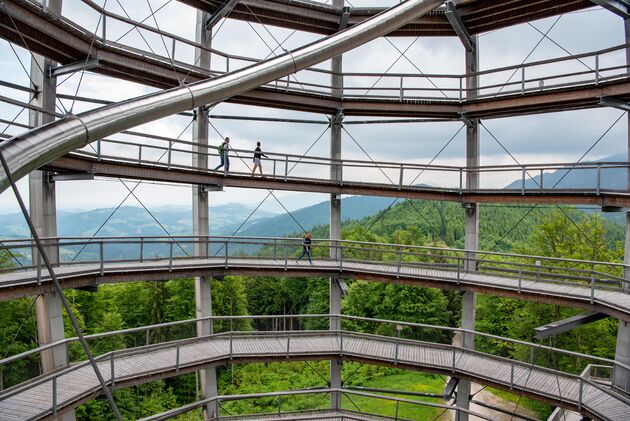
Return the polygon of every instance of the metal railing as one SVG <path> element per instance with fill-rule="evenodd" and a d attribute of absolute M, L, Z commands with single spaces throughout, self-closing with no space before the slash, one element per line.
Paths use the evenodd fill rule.
<path fill-rule="evenodd" d="M 625 185 L 615 189 L 605 186 L 602 179 L 619 179 L 618 172 L 627 171 L 630 167 L 628 162 L 557 163 L 514 165 L 494 165 L 473 167 L 440 165 L 431 165 L 385 161 L 374 161 L 350 159 L 333 159 L 324 157 L 287 154 L 265 151 L 266 158 L 261 158 L 265 180 L 331 184 L 341 186 L 370 186 L 376 189 L 390 188 L 396 190 L 409 189 L 456 193 L 461 194 L 480 191 L 515 193 L 523 195 L 558 191 L 599 194 L 610 192 L 627 193 Z M 192 142 L 153 136 L 150 143 L 110 139 L 97 140 L 94 145 L 75 151 L 72 155 L 85 156 L 102 161 L 130 163 L 140 166 L 156 167 L 171 170 L 197 171 L 206 174 L 224 175 L 223 169 L 217 171 L 211 170 L 220 159 L 217 146 L 202 145 Z M 240 177 L 251 177 L 253 150 L 233 149 L 229 150 L 230 162 L 229 176 Z M 210 168 L 200 169 L 190 165 L 195 157 L 206 157 Z M 480 181 L 479 189 L 471 189 L 466 186 L 466 178 L 475 174 Z M 592 180 L 586 185 L 565 187 L 577 175 L 582 179 Z M 330 169 L 336 169 L 339 174 L 338 180 L 330 181 Z M 503 187 L 512 182 L 510 189 Z"/>
<path fill-rule="evenodd" d="M 257 405 L 260 401 L 269 402 L 275 399 L 277 409 L 273 412 L 260 412 L 254 415 L 260 417 L 265 416 L 274 416 L 291 415 L 291 420 L 299 420 L 301 416 L 312 421 L 312 417 L 306 418 L 307 416 L 318 412 L 327 413 L 331 409 L 317 408 L 298 411 L 283 408 L 283 403 L 293 398 L 317 395 L 325 395 L 338 394 L 343 397 L 355 397 L 372 399 L 394 404 L 393 407 L 389 405 L 385 406 L 392 411 L 382 410 L 388 414 L 372 414 L 349 409 L 351 405 L 344 405 L 344 409 L 337 411 L 346 420 L 354 420 L 353 415 L 359 414 L 377 417 L 379 420 L 384 419 L 397 421 L 409 419 L 401 415 L 403 406 L 411 407 L 424 406 L 454 413 L 463 412 L 485 420 L 493 421 L 493 419 L 477 412 L 455 406 L 424 401 L 400 398 L 371 393 L 349 390 L 342 388 L 326 388 L 324 389 L 298 390 L 292 391 L 262 393 L 242 395 L 225 395 L 207 398 L 181 407 L 143 418 L 138 421 L 159 421 L 171 419 L 209 405 L 221 409 L 223 403 L 238 401 L 254 400 Z M 222 416 L 219 412 L 220 419 L 246 419 L 254 414 Z M 330 405 L 326 400 L 325 405 Z"/>
<path fill-rule="evenodd" d="M 498 68 L 467 74 L 375 73 L 345 72 L 339 75 L 343 78 L 343 91 L 340 95 L 345 98 L 382 99 L 405 101 L 410 100 L 423 100 L 461 102 L 472 92 L 477 99 L 513 95 L 521 95 L 548 90 L 587 85 L 596 85 L 628 77 L 628 66 L 625 61 L 625 51 L 629 45 L 624 44 L 592 52 Z M 84 6 L 86 16 L 92 11 L 92 19 L 102 18 L 100 37 L 96 42 L 139 55 L 152 58 L 171 67 L 175 65 L 183 75 L 190 71 L 209 77 L 227 73 L 259 62 L 263 59 L 229 54 L 219 50 L 205 47 L 194 41 L 108 11 L 90 0 L 79 0 Z M 333 91 L 330 82 L 331 70 L 310 68 L 297 73 L 299 80 L 288 77 L 263 86 L 277 90 L 328 95 Z M 164 42 L 155 46 L 164 54 L 158 54 L 142 36 L 145 46 L 131 46 L 112 40 L 109 29 L 113 24 L 126 28 L 125 34 L 135 31 L 153 36 L 159 35 Z M 218 59 L 213 59 L 213 65 L 221 65 L 220 69 L 206 70 L 194 64 L 194 52 L 197 48 L 210 52 Z M 61 16 L 63 23 L 91 37 L 91 32 L 69 19 Z M 478 87 L 466 87 L 466 78 L 477 75 L 481 81 Z M 37 0 L 28 0 L 41 7 Z M 433 83 L 426 84 L 427 79 Z"/>
<path fill-rule="evenodd" d="M 277 353 L 282 357 L 317 355 L 320 351 L 305 351 L 303 347 L 291 345 L 299 337 L 322 337 L 330 334 L 337 339 L 340 355 L 362 356 L 355 350 L 344 348 L 344 342 L 355 337 L 390 344 L 386 355 L 375 356 L 367 354 L 363 356 L 387 364 L 404 365 L 423 364 L 410 358 L 398 350 L 411 346 L 429 347 L 451 354 L 450 362 L 438 364 L 432 368 L 463 373 L 481 380 L 486 380 L 510 390 L 514 389 L 534 393 L 541 393 L 534 385 L 528 385 L 529 374 L 523 383 L 523 370 L 542 372 L 576 381 L 580 391 L 577 398 L 563 396 L 560 391 L 553 399 L 570 408 L 585 408 L 592 413 L 598 414 L 597 399 L 590 400 L 591 394 L 597 391 L 602 392 L 624 405 L 630 405 L 630 399 L 621 395 L 591 376 L 592 368 L 586 364 L 595 364 L 598 370 L 621 370 L 625 373 L 630 373 L 630 367 L 613 360 L 465 329 L 334 314 L 313 314 L 309 315 L 235 316 L 214 316 L 159 324 L 85 336 L 90 341 L 117 336 L 126 336 L 141 333 L 150 339 L 150 333 L 159 329 L 193 327 L 200 321 L 209 321 L 219 332 L 209 336 L 195 337 L 194 329 L 189 330 L 190 337 L 173 341 L 164 338 L 165 342 L 120 350 L 111 350 L 97 357 L 101 367 L 106 373 L 106 380 L 114 384 L 119 381 L 130 380 L 129 375 L 116 377 L 116 358 L 142 354 L 155 350 L 174 349 L 173 361 L 161 370 L 178 372 L 187 367 L 180 359 L 180 350 L 187 345 L 210 339 L 220 340 L 226 348 L 226 359 L 250 354 L 236 351 L 235 342 L 245 338 L 272 337 L 286 343 L 269 355 Z M 62 376 L 87 365 L 87 362 L 80 362 L 10 387 L 0 394 L 0 401 L 45 382 L 51 382 L 53 391 L 51 413 L 55 414 L 59 408 L 69 403 L 58 400 L 55 395 L 57 381 Z M 312 323 L 325 322 L 335 318 L 345 325 L 338 331 L 323 331 L 319 330 L 252 331 L 252 324 L 258 324 L 264 329 L 273 320 L 299 320 L 302 326 Z M 477 343 L 487 339 L 507 346 L 514 351 L 511 356 L 496 355 L 485 351 L 467 349 L 454 345 L 452 339 L 455 334 L 473 335 Z M 470 373 L 460 358 L 465 354 L 488 358 L 509 366 L 511 375 L 507 378 L 486 373 L 481 370 Z M 8 364 L 23 364 L 24 360 L 58 346 L 66 346 L 76 342 L 78 338 L 68 338 L 60 341 L 0 360 L 0 365 L 5 371 Z M 93 390 L 80 391 L 82 396 Z M 553 365 L 560 365 L 565 368 L 559 369 Z"/>
<path fill-rule="evenodd" d="M 536 285 L 549 284 L 573 285 L 588 288 L 590 295 L 587 299 L 592 303 L 615 304 L 597 295 L 598 291 L 624 291 L 630 284 L 623 276 L 624 268 L 629 266 L 622 263 L 591 261 L 473 250 L 340 240 L 314 239 L 312 245 L 313 258 L 324 264 L 323 269 L 353 271 L 353 263 L 373 263 L 375 267 L 357 269 L 363 273 L 386 274 L 392 276 L 429 276 L 455 282 L 484 282 L 470 276 L 479 274 L 509 279 L 502 287 L 541 293 Z M 132 236 L 128 237 L 64 237 L 42 238 L 44 246 L 55 250 L 61 259 L 57 265 L 80 265 L 91 264 L 96 266 L 76 270 L 96 271 L 103 276 L 107 264 L 116 263 L 141 263 L 145 261 L 161 261 L 171 272 L 176 264 L 224 264 L 227 269 L 238 258 L 240 265 L 265 265 L 287 269 L 296 265 L 294 259 L 301 250 L 301 238 L 261 237 L 199 236 Z M 0 250 L 21 256 L 23 267 L 0 269 L 0 273 L 7 272 L 24 273 L 27 280 L 35 280 L 38 284 L 47 279 L 37 256 L 28 263 L 33 247 L 32 239 L 12 239 L 1 241 Z M 558 291 L 559 296 L 584 300 L 586 296 Z M 202 256 L 191 256 L 195 244 L 202 250 Z M 426 269 L 438 270 L 428 274 L 413 271 Z M 338 259 L 330 259 L 333 250 Z M 201 263 L 205 258 L 212 261 Z M 35 269 L 36 273 L 27 272 Z"/>

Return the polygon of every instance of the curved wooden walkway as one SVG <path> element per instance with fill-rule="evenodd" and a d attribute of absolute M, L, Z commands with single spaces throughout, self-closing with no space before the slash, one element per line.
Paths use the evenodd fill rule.
<path fill-rule="evenodd" d="M 146 382 L 197 370 L 206 366 L 234 362 L 319 359 L 333 358 L 443 373 L 508 390 L 512 389 L 565 408 L 578 411 L 595 419 L 614 420 L 624 419 L 630 411 L 630 400 L 624 399 L 602 386 L 598 387 L 586 382 L 580 382 L 579 377 L 490 355 L 446 345 L 407 340 L 392 338 L 347 332 L 268 332 L 228 336 L 224 334 L 114 352 L 98 357 L 98 365 L 108 385 L 114 380 L 114 388 Z M 5 421 L 35 420 L 51 416 L 54 406 L 59 414 L 99 394 L 100 387 L 90 364 L 84 363 L 55 373 L 49 374 L 6 391 L 0 397 L 0 417 Z M 56 397 L 53 401 L 53 387 L 56 391 Z"/>
<path fill-rule="evenodd" d="M 114 158 L 101 159 L 83 154 L 72 153 L 46 164 L 43 168 L 52 171 L 84 172 L 96 176 L 156 181 L 181 184 L 214 185 L 230 187 L 339 194 L 348 195 L 359 195 L 430 200 L 450 201 L 460 203 L 505 203 L 589 205 L 607 207 L 630 207 L 630 193 L 626 191 L 590 188 L 576 189 L 554 188 L 550 186 L 543 189 L 532 188 L 520 189 L 482 189 L 472 190 L 453 188 L 403 184 L 346 180 L 341 183 L 322 178 L 309 178 L 280 174 L 268 174 L 264 177 L 252 177 L 250 173 L 238 173 L 232 172 L 224 176 L 222 172 L 204 171 L 191 167 L 177 166 L 169 166 L 165 163 L 144 161 L 140 162 L 133 162 L 128 158 L 118 160 Z"/>
<path fill-rule="evenodd" d="M 541 280 L 524 279 L 470 272 L 462 272 L 418 267 L 402 266 L 385 262 L 365 262 L 322 260 L 314 260 L 312 266 L 303 261 L 297 264 L 292 258 L 288 260 L 235 257 L 218 258 L 176 258 L 170 265 L 168 259 L 139 262 L 112 263 L 104 262 L 102 269 L 98 263 L 82 263 L 55 267 L 55 272 L 64 288 L 77 288 L 109 283 L 166 280 L 180 277 L 242 275 L 312 277 L 338 277 L 396 283 L 424 287 L 447 288 L 476 291 L 493 295 L 512 297 L 533 301 L 584 308 L 604 313 L 617 318 L 630 321 L 630 295 L 619 289 L 604 289 L 596 286 L 592 291 L 588 285 L 575 283 L 563 283 Z M 36 269 L 12 271 L 0 274 L 0 301 L 54 291 L 44 267 L 41 285 L 37 285 L 37 273 Z"/>
<path fill-rule="evenodd" d="M 256 23 L 260 23 L 326 35 L 337 32 L 343 11 L 325 3 L 284 0 L 249 0 L 247 4 L 237 3 L 229 14 L 229 18 Z M 533 4 L 524 0 L 495 0 L 490 3 L 477 0 L 469 0 L 458 4 L 458 10 L 462 15 L 462 19 L 468 30 L 473 34 L 490 31 L 533 20 L 584 9 L 594 5 L 584 0 L 567 1 L 560 3 L 547 0 L 539 0 Z M 445 16 L 443 9 L 438 9 L 430 15 L 423 17 L 393 32 L 388 36 L 457 36 Z M 383 7 L 374 6 L 358 8 L 349 7 L 348 26 L 354 25 L 381 11 Z M 211 14 L 220 9 L 220 1 L 205 1 L 202 8 Z M 192 0 L 179 0 L 192 7 L 199 7 L 199 2 Z"/>
<path fill-rule="evenodd" d="M 343 108 L 345 115 L 459 119 L 463 113 L 472 118 L 492 118 L 546 112 L 602 107 L 600 97 L 613 97 L 623 100 L 630 98 L 630 81 L 625 76 L 620 80 L 584 83 L 574 86 L 532 91 L 525 95 L 518 93 L 504 97 L 470 101 L 455 99 L 444 101 L 440 99 L 400 99 L 394 96 L 387 98 L 337 98 L 327 94 L 261 87 L 226 100 L 233 103 L 293 110 L 331 115 Z M 21 31 L 16 31 L 12 24 L 0 28 L 0 36 L 35 53 L 40 54 L 62 64 L 68 64 L 83 61 L 88 54 L 99 59 L 99 66 L 93 72 L 163 89 L 179 85 L 182 73 L 190 83 L 209 77 L 207 70 L 178 61 L 172 62 L 168 56 L 161 56 L 121 44 L 109 39 L 104 42 L 66 19 L 61 19 L 28 0 L 5 0 L 0 11 L 0 17 L 18 22 Z M 552 14 L 562 9 L 554 5 Z M 541 8 L 538 0 L 536 9 Z M 579 4 L 586 0 L 577 0 Z M 518 9 L 528 8 L 522 5 Z M 25 39 L 30 39 L 26 46 Z M 26 34 L 26 38 L 19 35 Z"/>

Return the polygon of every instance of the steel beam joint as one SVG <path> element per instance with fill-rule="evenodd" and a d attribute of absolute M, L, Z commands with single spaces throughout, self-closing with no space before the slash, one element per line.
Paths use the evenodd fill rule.
<path fill-rule="evenodd" d="M 48 78 L 54 78 L 63 75 L 73 73 L 80 71 L 89 70 L 100 67 L 100 60 L 97 58 L 77 62 L 69 64 L 52 67 L 48 68 Z"/>
<path fill-rule="evenodd" d="M 212 29 L 220 20 L 228 15 L 232 10 L 238 2 L 238 0 L 227 0 L 206 20 L 205 25 L 206 30 Z"/>
<path fill-rule="evenodd" d="M 347 296 L 349 291 L 349 289 L 347 284 L 344 279 L 335 278 L 335 282 L 336 281 L 341 292 L 343 297 Z"/>
<path fill-rule="evenodd" d="M 461 120 L 467 127 L 472 128 L 474 127 L 474 121 L 465 113 L 460 113 L 460 118 Z"/>
<path fill-rule="evenodd" d="M 561 320 L 546 324 L 546 325 L 533 328 L 536 332 L 535 337 L 538 339 L 546 339 L 579 327 L 602 319 L 609 316 L 605 314 L 596 312 L 588 312 Z"/>
<path fill-rule="evenodd" d="M 600 105 L 616 108 L 625 111 L 630 111 L 630 103 L 613 97 L 600 97 L 599 102 Z"/>
<path fill-rule="evenodd" d="M 92 173 L 73 172 L 69 173 L 55 174 L 50 174 L 49 178 L 49 182 L 66 181 L 89 180 L 94 180 L 94 174 Z"/>
<path fill-rule="evenodd" d="M 201 189 L 203 193 L 214 192 L 223 191 L 223 186 L 221 185 L 203 185 Z"/>
<path fill-rule="evenodd" d="M 339 25 L 339 31 L 346 29 L 348 22 L 350 14 L 350 7 L 345 6 L 347 7 L 343 7 Z"/>
<path fill-rule="evenodd" d="M 463 44 L 466 50 L 473 53 L 476 49 L 476 45 L 474 39 L 464 24 L 462 20 L 460 15 L 456 9 L 456 7 L 452 0 L 450 0 L 445 2 L 446 9 L 445 12 L 446 17 Z"/>
<path fill-rule="evenodd" d="M 345 116 L 342 109 L 339 109 L 335 115 L 330 119 L 330 124 L 333 125 L 338 125 L 342 124 L 343 120 Z"/>

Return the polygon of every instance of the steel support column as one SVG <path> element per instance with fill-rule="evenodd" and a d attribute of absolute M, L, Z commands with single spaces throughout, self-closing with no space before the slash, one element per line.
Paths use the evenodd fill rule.
<path fill-rule="evenodd" d="M 208 124 L 209 112 L 206 107 L 200 107 L 195 110 L 193 129 L 193 142 L 197 145 L 193 145 L 192 166 L 203 171 L 207 171 L 208 165 L 209 122 Z M 209 192 L 200 185 L 192 185 L 193 235 L 207 238 L 209 234 Z M 211 277 L 195 277 L 195 305 L 197 318 L 211 316 L 212 308 Z M 218 392 L 215 367 L 199 371 L 202 399 L 216 396 Z M 206 23 L 209 15 L 201 11 L 197 11 L 196 28 L 196 42 L 207 48 L 211 48 L 211 29 L 206 29 Z M 195 60 L 198 66 L 210 69 L 210 54 L 207 50 L 195 49 Z M 197 322 L 197 336 L 205 336 L 213 334 L 213 325 L 211 321 Z M 193 247 L 194 256 L 207 256 L 209 247 L 201 238 Z M 214 419 L 218 414 L 218 409 L 215 402 L 211 402 L 204 409 L 204 419 Z"/>
<path fill-rule="evenodd" d="M 467 122 L 466 139 L 466 164 L 469 169 L 466 174 L 466 185 L 468 189 L 479 189 L 479 174 L 469 168 L 478 167 L 480 162 L 479 125 L 479 119 L 471 119 Z M 468 203 L 464 205 L 465 217 L 465 249 L 474 251 L 478 249 L 478 237 L 479 219 L 477 203 Z M 474 330 L 476 313 L 476 296 L 474 292 L 466 291 L 462 297 L 462 303 L 461 328 Z M 478 71 L 479 58 L 478 53 L 478 39 L 474 36 L 472 44 L 474 48 L 466 50 L 466 73 L 469 74 Z M 469 399 L 471 388 L 470 381 L 460 380 L 457 391 L 457 406 L 463 408 L 469 408 Z M 467 99 L 474 98 L 477 94 L 478 76 L 470 76 L 466 78 Z M 464 265 L 465 271 L 476 271 L 476 254 L 468 251 Z M 474 335 L 464 334 L 462 338 L 462 348 L 474 349 Z M 467 421 L 469 417 L 466 412 L 457 411 L 457 421 Z"/>
<path fill-rule="evenodd" d="M 626 365 L 630 365 L 630 323 L 620 320 L 619 321 L 615 356 L 615 360 Z M 630 391 L 630 374 L 625 370 L 619 369 L 615 369 L 613 379 L 613 385 L 626 391 Z M 625 237 L 624 260 L 624 264 L 630 264 L 630 212 L 626 211 L 626 228 Z M 630 41 L 630 19 L 624 19 L 626 43 Z M 628 139 L 627 150 L 628 156 L 630 159 L 630 114 L 629 112 L 627 117 L 628 127 Z M 626 268 L 624 275 L 625 280 L 630 281 L 630 269 Z M 626 49 L 626 62 L 630 64 L 630 49 Z M 630 294 L 630 285 L 624 284 L 624 291 Z M 627 187 L 630 191 L 630 168 L 627 175 L 628 183 Z"/>
<path fill-rule="evenodd" d="M 331 241 L 341 239 L 341 196 L 336 194 L 330 194 L 330 214 L 329 237 Z M 338 110 L 337 115 L 331 116 L 331 129 L 330 156 L 331 160 L 341 159 L 342 121 L 342 110 Z M 331 78 L 332 96 L 343 97 L 342 54 L 331 58 Z M 331 314 L 341 314 L 341 299 L 342 293 L 338 278 L 330 278 L 329 285 L 330 299 L 329 310 Z M 330 387 L 334 389 L 341 389 L 341 373 L 342 365 L 340 360 L 330 360 Z M 332 409 L 341 409 L 341 394 L 331 392 L 330 405 Z M 330 175 L 331 180 L 340 182 L 342 177 L 341 167 L 332 164 Z M 341 330 L 341 319 L 330 317 L 330 330 Z M 331 259 L 340 259 L 341 251 L 335 248 L 330 248 L 330 255 Z M 333 0 L 333 7 L 342 9 L 344 5 L 344 0 Z M 340 27 L 344 24 L 342 20 Z"/>
<path fill-rule="evenodd" d="M 29 212 L 37 233 L 42 237 L 57 237 L 56 214 L 56 194 L 55 183 L 50 172 L 36 170 L 29 174 Z M 61 297 L 56 292 L 37 295 L 35 305 L 38 341 L 39 345 L 43 345 L 64 339 L 64 327 Z M 56 78 L 49 78 L 50 70 L 57 64 L 44 57 L 33 54 L 31 61 L 30 74 L 36 93 L 32 95 L 31 104 L 51 113 L 55 113 L 56 93 Z M 67 350 L 65 345 L 61 345 L 41 353 L 41 367 L 43 374 L 67 365 Z M 54 121 L 54 116 L 29 109 L 29 124 L 35 128 Z M 52 263 L 56 263 L 60 260 L 57 246 L 48 245 L 44 242 L 46 253 Z M 60 14 L 62 5 L 62 0 L 49 0 L 46 6 L 51 12 Z M 34 265 L 45 265 L 36 247 L 32 248 L 32 259 Z M 73 410 L 57 418 L 58 420 L 71 421 L 76 418 Z"/>

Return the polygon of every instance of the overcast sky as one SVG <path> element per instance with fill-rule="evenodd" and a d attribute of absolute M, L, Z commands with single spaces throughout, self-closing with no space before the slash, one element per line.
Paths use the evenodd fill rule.
<path fill-rule="evenodd" d="M 622 114 L 616 109 L 599 108 L 587 110 L 487 120 L 481 130 L 481 165 L 515 163 L 493 136 L 521 163 L 573 162 L 580 158 L 592 145 Z M 480 67 L 487 69 L 558 57 L 606 48 L 624 43 L 622 19 L 600 8 L 590 9 L 483 34 L 479 38 Z M 438 123 L 347 125 L 342 139 L 342 156 L 349 159 L 428 163 L 454 134 L 459 133 L 437 158 L 434 164 L 463 165 L 465 153 L 465 133 L 460 122 Z M 376 40 L 344 55 L 344 70 L 359 72 L 418 72 L 460 75 L 464 70 L 464 50 L 457 38 L 393 38 Z M 218 145 L 222 136 L 231 136 L 233 147 L 251 150 L 260 139 L 266 152 L 302 154 L 319 138 L 308 155 L 326 157 L 329 150 L 329 132 L 325 132 L 325 125 L 291 123 L 251 122 L 214 119 L 210 131 L 212 145 Z M 224 19 L 214 34 L 213 47 L 226 52 L 262 59 L 269 57 L 277 42 L 288 39 L 283 48 L 293 49 L 319 38 L 311 34 L 293 33 L 289 30 Z M 154 11 L 167 3 L 147 24 L 193 40 L 196 11 L 175 1 L 157 0 L 140 1 L 110 0 L 105 3 L 108 10 L 140 21 L 149 15 L 149 4 Z M 127 190 L 118 180 L 60 182 L 56 185 L 58 209 L 85 209 L 116 206 L 127 196 Z M 76 74 L 61 84 L 59 92 L 74 94 L 81 78 L 78 95 L 111 100 L 122 100 L 155 91 L 148 87 L 88 73 Z M 135 192 L 147 207 L 170 205 L 191 206 L 190 186 L 172 186 L 143 183 Z M 21 67 L 30 68 L 30 57 L 27 51 L 0 39 L 0 79 L 27 86 L 29 78 Z M 622 117 L 584 159 L 595 160 L 627 151 L 627 119 Z M 284 117 L 325 121 L 322 115 L 221 103 L 213 108 L 211 114 L 230 115 Z M 191 140 L 190 118 L 174 116 L 137 128 L 150 133 Z M 227 189 L 211 196 L 212 205 L 238 201 L 256 206 L 267 194 L 265 190 Z M 78 0 L 64 0 L 64 15 L 91 31 L 96 28 L 99 15 Z M 147 44 L 159 55 L 171 43 L 145 32 L 143 38 L 133 30 L 118 41 L 147 50 Z M 293 208 L 324 200 L 327 196 L 278 192 L 277 197 Z M 12 105 L 0 102 L 0 118 L 27 124 L 27 113 Z M 16 211 L 16 203 L 10 190 L 0 194 L 0 213 Z M 108 39 L 115 40 L 130 28 L 107 21 Z M 579 70 L 595 64 L 591 59 L 583 64 L 574 61 L 552 71 Z M 178 44 L 175 59 L 192 62 L 192 50 Z M 623 63 L 623 54 L 610 54 L 601 58 L 601 66 Z M 321 77 L 309 72 L 300 72 L 294 77 L 301 82 L 322 82 Z M 451 182 L 436 174 L 427 174 L 419 181 L 438 185 Z M 376 87 L 399 86 L 399 79 L 370 80 Z M 0 94 L 24 100 L 26 96 L 8 88 L 0 88 Z M 507 73 L 483 79 L 482 83 L 505 82 L 510 75 Z M 356 173 L 355 176 L 382 182 L 378 171 L 368 174 Z M 16 134 L 23 130 L 0 123 L 0 132 Z M 510 174 L 504 178 L 486 181 L 497 186 L 509 184 Z M 212 69 L 224 70 L 226 62 L 214 57 Z M 74 114 L 89 109 L 88 105 L 76 102 L 73 108 Z M 280 207 L 270 198 L 263 208 L 277 211 Z M 418 80 L 405 86 L 429 86 L 429 80 Z M 447 87 L 446 81 L 440 78 L 431 80 L 442 88 Z M 23 179 L 20 186 L 26 198 L 28 187 Z M 354 7 L 376 3 L 353 1 Z M 402 51 L 408 50 L 403 59 L 390 42 Z M 543 38 L 539 31 L 546 32 L 553 41 Z M 346 86 L 360 82 L 348 78 Z M 232 157 L 233 166 L 244 166 Z M 125 204 L 138 205 L 131 197 Z M 66 109 L 71 108 L 71 101 L 64 101 Z M 329 69 L 329 62 L 317 66 Z M 231 63 L 231 71 L 239 63 Z M 531 69 L 534 74 L 543 69 Z"/>

